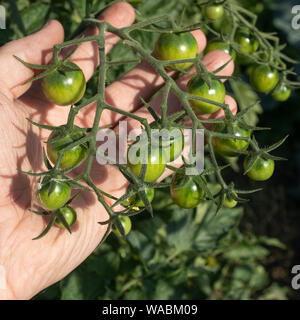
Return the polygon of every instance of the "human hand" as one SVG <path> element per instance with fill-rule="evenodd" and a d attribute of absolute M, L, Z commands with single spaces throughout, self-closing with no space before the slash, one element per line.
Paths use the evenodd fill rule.
<path fill-rule="evenodd" d="M 64 34 L 61 24 L 57 21 L 50 21 L 42 30 L 28 37 L 8 43 L 0 48 L 0 104 L 1 108 L 0 123 L 2 134 L 0 138 L 0 179 L 2 187 L 0 193 L 0 278 L 0 285 L 0 299 L 29 299 L 43 289 L 65 277 L 92 253 L 103 237 L 107 227 L 96 223 L 108 219 L 106 211 L 91 192 L 82 192 L 72 204 L 78 215 L 78 220 L 72 228 L 72 235 L 54 226 L 44 238 L 37 241 L 30 240 L 42 232 L 46 223 L 42 217 L 32 214 L 28 209 L 31 204 L 34 179 L 17 172 L 17 169 L 33 172 L 45 170 L 42 160 L 42 143 L 48 139 L 49 131 L 32 126 L 26 119 L 54 126 L 65 124 L 69 113 L 69 108 L 54 106 L 43 95 L 39 81 L 23 86 L 22 83 L 34 76 L 34 72 L 15 60 L 14 55 L 32 64 L 47 64 L 51 59 L 53 45 L 63 42 Z M 106 101 L 111 105 L 150 119 L 149 112 L 140 104 L 140 97 L 146 99 L 152 96 L 164 83 L 162 79 L 147 62 L 143 62 L 106 88 Z M 118 197 L 126 192 L 127 182 L 115 166 L 101 166 L 95 161 L 91 173 L 94 183 L 103 190 Z M 81 43 L 71 60 L 82 69 L 88 81 L 99 63 L 98 51 L 96 43 Z M 101 18 L 120 28 L 132 24 L 134 20 L 134 10 L 129 4 L 121 2 L 113 5 L 101 14 Z M 204 56 L 203 62 L 209 71 L 215 70 L 230 60 L 230 56 L 222 51 L 214 51 Z M 78 114 L 75 124 L 82 127 L 91 127 L 94 118 L 95 104 L 91 104 Z M 121 118 L 119 114 L 105 110 L 101 118 L 101 126 L 111 125 L 116 127 Z M 198 42 L 200 52 L 204 50 L 206 43 L 205 35 L 199 30 L 192 32 Z M 169 99 L 169 112 L 176 112 L 181 106 L 175 96 L 171 95 Z M 108 52 L 118 40 L 115 35 L 106 34 L 106 48 Z M 232 61 L 218 74 L 231 75 L 234 67 Z M 237 107 L 235 101 L 228 95 L 225 100 L 235 114 Z M 150 103 L 154 109 L 159 110 L 161 95 Z M 188 79 L 186 75 L 178 80 L 179 85 L 184 88 Z M 136 127 L 141 124 L 128 118 L 129 127 Z M 222 110 L 208 117 L 224 117 Z M 96 28 L 86 30 L 85 35 L 95 34 Z M 111 199 L 106 200 L 111 205 Z M 62 55 L 67 53 L 63 50 Z"/>

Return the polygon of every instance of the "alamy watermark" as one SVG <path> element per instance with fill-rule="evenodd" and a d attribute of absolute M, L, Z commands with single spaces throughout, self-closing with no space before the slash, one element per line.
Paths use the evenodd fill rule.
<path fill-rule="evenodd" d="M 0 5 L 0 29 L 6 29 L 6 11 L 4 7 L 5 6 Z"/>
<path fill-rule="evenodd" d="M 197 175 L 202 173 L 204 168 L 204 131 L 200 129 L 195 130 L 195 135 L 193 141 L 193 133 L 192 129 L 186 129 L 182 130 L 178 128 L 174 128 L 170 130 L 166 129 L 150 129 L 150 138 L 145 130 L 138 129 L 134 129 L 128 132 L 127 121 L 120 121 L 119 126 L 119 133 L 109 129 L 99 130 L 97 137 L 97 142 L 100 142 L 100 146 L 98 147 L 96 157 L 97 161 L 100 165 L 111 164 L 117 164 L 126 165 L 128 162 L 133 165 L 140 164 L 157 164 L 163 161 L 181 165 L 183 156 L 186 166 L 185 171 L 186 175 Z M 127 153 L 128 140 L 132 142 Z M 176 157 L 174 161 L 170 161 L 174 156 L 176 153 Z M 163 156 L 160 155 L 162 151 Z M 182 146 L 184 146 L 182 151 Z"/>
<path fill-rule="evenodd" d="M 294 16 L 291 23 L 292 27 L 292 29 L 296 30 L 300 29 L 300 5 L 296 5 L 292 7 L 292 11 L 291 12 Z"/>
<path fill-rule="evenodd" d="M 299 290 L 300 288 L 300 265 L 294 265 L 291 271 L 292 274 L 294 275 L 291 281 L 291 285 L 294 290 Z"/>

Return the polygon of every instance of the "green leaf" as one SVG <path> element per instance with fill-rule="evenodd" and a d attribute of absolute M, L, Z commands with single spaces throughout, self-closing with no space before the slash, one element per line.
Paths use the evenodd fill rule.
<path fill-rule="evenodd" d="M 194 244 L 193 244 L 195 249 L 201 251 L 207 251 L 216 248 L 220 240 L 227 235 L 229 231 L 236 227 L 241 217 L 242 213 L 242 208 L 229 209 L 225 208 L 221 208 L 217 216 L 215 215 L 216 209 L 215 205 L 211 204 L 208 208 L 200 226 L 200 228 L 198 225 L 197 232 L 195 235 Z"/>
<path fill-rule="evenodd" d="M 149 242 L 149 240 L 144 234 L 137 230 L 133 230 L 128 234 L 127 239 L 128 241 L 131 245 L 137 252 L 142 261 L 145 263 L 149 261 L 153 258 L 155 251 L 153 244 L 153 243 Z"/>
<path fill-rule="evenodd" d="M 224 258 L 228 259 L 228 260 L 236 262 L 240 262 L 241 260 L 250 259 L 262 259 L 266 257 L 269 253 L 269 251 L 265 248 L 259 245 L 254 245 L 242 244 L 235 247 L 229 248 L 224 254 Z"/>

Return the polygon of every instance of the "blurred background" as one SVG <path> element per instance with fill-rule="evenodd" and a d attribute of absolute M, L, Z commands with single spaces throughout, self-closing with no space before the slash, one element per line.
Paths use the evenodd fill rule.
<path fill-rule="evenodd" d="M 214 205 L 209 202 L 202 203 L 196 210 L 182 210 L 172 203 L 168 190 L 157 191 L 153 204 L 155 211 L 153 220 L 147 212 L 133 218 L 133 229 L 126 242 L 112 234 L 87 260 L 63 280 L 40 293 L 33 299 L 299 299 L 299 292 L 291 288 L 291 267 L 300 263 L 300 213 L 299 209 L 300 195 L 300 97 L 298 89 L 288 101 L 282 103 L 274 101 L 271 96 L 259 95 L 261 103 L 249 116 L 248 121 L 273 130 L 257 132 L 257 140 L 263 145 L 271 145 L 288 134 L 290 138 L 273 154 L 289 158 L 286 162 L 277 162 L 275 175 L 269 181 L 259 184 L 264 190 L 249 196 L 250 202 L 233 209 L 223 209 L 216 217 Z M 9 0 L 3 4 L 7 11 L 6 30 L 0 30 L 0 45 L 37 31 L 50 19 L 58 19 L 64 26 L 67 40 L 75 32 L 85 14 L 85 0 L 54 1 L 48 0 Z M 298 1 L 270 1 L 240 0 L 239 4 L 259 15 L 258 27 L 265 32 L 277 31 L 282 43 L 287 42 L 285 53 L 296 60 L 300 60 L 300 30 L 291 29 L 292 8 Z M 203 17 L 200 1 L 192 0 L 135 0 L 129 1 L 137 9 L 137 21 L 166 13 L 176 18 L 182 15 L 182 21 L 188 24 L 199 22 Z M 254 188 L 259 186 L 241 175 L 239 162 L 235 162 L 225 175 L 228 181 L 234 180 L 241 189 Z M 239 102 L 241 109 L 243 97 L 254 101 L 258 96 L 250 86 L 242 68 L 237 68 L 245 82 L 236 82 L 242 95 Z M 134 58 L 135 54 L 119 43 L 109 55 L 109 59 L 124 60 Z M 153 49 L 157 35 L 138 31 L 134 35 L 150 53 Z M 108 72 L 108 79 L 111 83 L 134 65 L 112 67 Z M 112 1 L 93 0 L 92 12 L 97 12 Z M 95 90 L 95 77 L 88 84 L 87 99 Z M 226 26 L 226 21 L 220 21 L 213 26 L 217 31 Z M 212 176 L 209 182 L 213 189 L 216 182 Z M 296 72 L 300 75 L 300 66 L 296 65 Z"/>

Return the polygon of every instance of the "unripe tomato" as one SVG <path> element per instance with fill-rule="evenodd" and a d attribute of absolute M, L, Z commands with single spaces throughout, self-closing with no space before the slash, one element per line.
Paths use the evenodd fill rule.
<path fill-rule="evenodd" d="M 224 12 L 223 6 L 221 5 L 210 5 L 205 7 L 205 14 L 207 18 L 211 20 L 215 20 L 219 19 L 223 16 Z"/>
<path fill-rule="evenodd" d="M 49 194 L 50 187 L 51 183 L 50 184 L 51 180 L 50 176 L 44 176 L 41 180 L 38 187 L 37 194 L 37 200 L 42 207 L 47 210 L 55 210 L 64 206 L 69 199 L 71 193 L 71 189 L 70 185 L 66 182 L 57 180 L 53 181 L 54 185 L 53 191 Z"/>
<path fill-rule="evenodd" d="M 241 154 L 236 151 L 246 151 L 249 145 L 249 142 L 244 140 L 234 139 L 227 138 L 213 137 L 213 140 L 212 140 L 214 148 L 220 155 L 227 157 L 236 157 L 240 155 Z M 246 138 L 251 136 L 251 131 L 243 128 L 238 125 L 233 125 L 233 134 L 238 137 L 244 137 Z M 215 125 L 214 131 L 222 133 L 229 133 L 228 129 L 226 128 L 224 124 L 219 124 Z"/>
<path fill-rule="evenodd" d="M 182 208 L 195 208 L 205 197 L 205 192 L 202 187 L 189 176 L 184 176 L 180 174 L 175 174 L 172 180 L 172 184 L 170 188 L 171 197 L 175 204 L 176 204 Z"/>
<path fill-rule="evenodd" d="M 72 207 L 68 206 L 66 206 L 61 208 L 60 208 L 56 211 L 59 212 L 63 216 L 67 223 L 70 228 L 76 222 L 77 216 L 75 211 Z M 56 219 L 55 223 L 58 227 L 62 228 L 66 228 L 65 227 L 61 221 L 57 218 Z"/>
<path fill-rule="evenodd" d="M 129 205 L 136 207 L 145 207 L 145 205 L 144 203 L 138 194 L 135 194 L 127 199 L 123 204 L 125 207 Z M 145 188 L 145 192 L 149 202 L 151 203 L 154 197 L 155 193 L 154 188 Z"/>
<path fill-rule="evenodd" d="M 223 84 L 220 80 L 214 79 L 211 80 L 211 87 L 209 87 L 203 79 L 198 76 L 195 76 L 188 82 L 187 87 L 187 92 L 194 95 L 220 103 L 224 103 L 225 95 L 225 88 Z M 195 113 L 200 114 L 210 114 L 219 111 L 220 107 L 211 103 L 201 101 L 192 99 L 190 103 Z"/>
<path fill-rule="evenodd" d="M 155 192 L 154 189 L 155 188 L 145 188 L 145 192 L 148 199 L 150 203 L 151 203 L 154 197 Z M 135 201 L 135 205 L 138 207 L 145 207 L 145 205 L 141 198 L 137 194 Z"/>
<path fill-rule="evenodd" d="M 126 216 L 119 215 L 119 220 L 122 226 L 124 231 L 124 235 L 126 235 L 131 231 L 132 225 L 130 217 Z M 112 227 L 113 232 L 116 234 L 116 235 L 121 237 L 122 236 L 120 232 L 114 224 Z"/>
<path fill-rule="evenodd" d="M 268 93 L 275 88 L 279 80 L 279 75 L 277 70 L 273 69 L 266 65 L 258 65 L 253 68 L 253 69 L 250 76 L 250 81 L 255 90 L 259 92 L 266 93 Z"/>
<path fill-rule="evenodd" d="M 59 151 L 78 140 L 84 137 L 85 135 L 79 128 L 75 126 L 71 131 L 67 131 L 65 126 L 61 126 L 60 128 L 53 131 L 49 137 L 47 143 L 47 153 L 49 158 L 54 165 L 57 160 Z M 60 164 L 60 168 L 65 169 L 78 166 L 86 159 L 88 152 L 88 147 L 87 142 L 76 146 L 69 150 L 65 152 L 61 160 Z"/>
<path fill-rule="evenodd" d="M 147 161 L 147 166 L 144 181 L 147 182 L 152 182 L 158 179 L 163 173 L 165 169 L 166 163 L 165 157 L 164 153 L 163 148 L 150 148 L 149 150 L 148 148 Z M 130 168 L 134 175 L 138 177 L 141 172 L 142 168 L 142 162 L 143 157 L 141 157 L 140 162 L 138 158 L 137 160 L 136 158 L 137 161 L 132 161 L 131 163 L 129 156 L 130 149 L 131 149 L 133 145 L 129 148 L 127 156 L 127 164 L 129 168 Z M 140 152 L 139 150 L 136 154 L 139 158 Z"/>
<path fill-rule="evenodd" d="M 227 53 L 228 54 L 235 60 L 236 56 L 236 52 L 230 47 L 230 44 L 222 40 L 218 39 L 213 39 L 209 41 L 205 50 L 205 54 L 206 53 L 216 50 L 221 50 Z"/>
<path fill-rule="evenodd" d="M 226 194 L 225 196 L 225 200 L 224 198 L 223 206 L 227 208 L 233 208 L 237 205 L 237 201 L 232 198 L 229 198 Z M 237 196 L 237 195 L 234 191 L 234 195 Z"/>
<path fill-rule="evenodd" d="M 278 87 L 280 88 L 274 89 L 276 90 L 272 93 L 272 97 L 274 100 L 282 102 L 288 100 L 291 94 L 291 89 L 286 86 L 287 85 L 282 84 Z"/>
<path fill-rule="evenodd" d="M 157 141 L 156 144 L 163 149 L 165 157 L 166 162 L 171 162 L 178 158 L 181 154 L 183 150 L 184 146 L 184 137 L 182 132 L 180 128 L 172 127 L 168 128 L 164 128 L 158 131 L 159 136 L 154 135 L 154 138 L 158 140 Z M 156 128 L 155 123 L 152 127 L 152 128 Z M 164 133 L 168 133 L 165 136 Z"/>
<path fill-rule="evenodd" d="M 270 159 L 266 159 L 259 157 L 252 168 L 249 170 L 247 174 L 250 179 L 257 181 L 263 181 L 267 180 L 272 176 L 274 172 L 275 166 L 274 160 Z M 244 161 L 244 167 L 245 171 L 248 165 L 249 159 L 247 156 Z"/>
<path fill-rule="evenodd" d="M 239 29 L 236 33 L 235 38 L 235 42 L 239 45 L 241 50 L 246 53 L 249 54 L 256 52 L 258 50 L 259 44 L 256 38 L 252 35 L 248 29 Z"/>
<path fill-rule="evenodd" d="M 60 106 L 64 106 L 77 103 L 83 96 L 85 92 L 86 86 L 86 82 L 85 77 L 81 69 L 75 64 L 71 62 L 67 62 L 66 64 L 45 77 L 41 81 L 43 91 L 46 97 L 53 103 Z M 75 68 L 78 70 L 70 70 Z"/>
<path fill-rule="evenodd" d="M 256 38 L 252 35 L 248 28 L 246 29 L 242 28 L 237 31 L 235 37 L 235 41 L 239 46 L 241 51 L 245 52 L 246 54 L 250 54 L 250 55 L 258 50 L 259 44 L 259 43 Z M 238 62 L 242 64 L 247 64 L 251 62 L 251 60 L 246 56 L 242 54 L 238 54 Z"/>
<path fill-rule="evenodd" d="M 158 60 L 175 60 L 192 59 L 196 57 L 198 52 L 198 45 L 196 40 L 190 32 L 184 33 L 165 33 L 161 34 L 156 43 L 155 48 L 155 54 Z M 178 70 L 180 69 L 185 70 L 191 67 L 194 63 L 181 63 L 179 64 L 173 64 L 166 67 L 172 70 Z"/>

